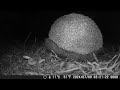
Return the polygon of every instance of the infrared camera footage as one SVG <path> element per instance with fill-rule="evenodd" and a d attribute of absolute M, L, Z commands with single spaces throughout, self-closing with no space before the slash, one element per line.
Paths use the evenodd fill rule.
<path fill-rule="evenodd" d="M 119 45 L 117 37 L 118 33 L 115 29 L 117 30 L 119 26 L 115 20 L 119 20 L 118 15 L 119 16 L 120 12 L 114 12 L 114 16 L 110 10 L 108 13 L 102 12 L 57 12 L 53 11 L 45 12 L 26 12 L 28 13 L 22 12 L 10 12 L 4 11 L 6 12 L 1 12 L 1 20 L 0 22 L 2 26 L 1 29 L 2 33 L 1 33 L 0 64 L 0 75 L 1 73 L 0 79 L 3 76 L 21 76 L 19 77 L 26 76 L 40 76 L 45 79 L 53 78 L 56 79 L 63 78 L 67 79 L 74 78 L 72 79 L 89 78 L 117 78 L 120 74 L 120 56 Z M 115 37 L 113 33 L 116 35 Z"/>

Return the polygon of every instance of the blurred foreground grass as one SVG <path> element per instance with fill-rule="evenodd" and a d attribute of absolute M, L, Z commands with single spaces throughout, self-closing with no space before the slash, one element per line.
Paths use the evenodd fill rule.
<path fill-rule="evenodd" d="M 1 60 L 0 63 L 0 70 L 2 75 L 119 75 L 120 69 L 120 58 L 119 52 L 114 52 L 102 53 L 99 55 L 95 55 L 93 52 L 94 56 L 95 62 L 85 61 L 85 63 L 83 62 L 73 60 L 69 58 L 64 59 L 60 58 L 56 55 L 54 51 L 46 49 L 45 45 L 43 44 L 41 45 L 37 44 L 33 46 L 31 46 L 31 45 L 25 48 L 23 48 L 24 46 L 21 48 L 14 47 L 14 46 L 7 51 L 7 53 L 2 54 Z"/>

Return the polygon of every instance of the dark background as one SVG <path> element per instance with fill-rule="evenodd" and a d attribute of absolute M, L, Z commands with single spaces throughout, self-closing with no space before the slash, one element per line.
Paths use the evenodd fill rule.
<path fill-rule="evenodd" d="M 53 23 L 57 18 L 66 14 L 73 13 L 73 12 L 77 13 L 81 13 L 87 16 L 88 16 L 94 20 L 100 29 L 103 35 L 104 39 L 104 44 L 112 45 L 116 45 L 119 44 L 120 40 L 119 41 L 120 33 L 120 11 L 108 10 L 102 10 L 98 11 L 96 10 L 76 11 L 72 11 L 68 10 L 64 11 L 60 10 L 36 10 L 38 11 L 30 10 L 1 10 L 0 13 L 0 45 L 1 47 L 7 45 L 8 45 L 14 41 L 18 41 L 19 43 L 23 43 L 31 31 L 31 35 L 30 38 L 34 39 L 35 36 L 37 39 L 38 40 L 44 39 L 48 37 L 48 33 L 50 29 L 50 28 Z"/>

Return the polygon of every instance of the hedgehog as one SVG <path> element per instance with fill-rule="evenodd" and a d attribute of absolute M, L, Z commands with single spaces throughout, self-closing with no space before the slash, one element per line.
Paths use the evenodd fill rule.
<path fill-rule="evenodd" d="M 84 14 L 70 13 L 72 14 L 68 14 L 61 17 L 56 20 L 51 27 L 49 34 L 49 38 L 53 41 L 61 48 L 65 50 L 81 54 L 83 55 L 88 54 L 92 52 L 96 51 L 103 47 L 103 38 L 102 34 L 100 30 L 96 24 L 92 19 L 87 16 L 83 15 Z"/>

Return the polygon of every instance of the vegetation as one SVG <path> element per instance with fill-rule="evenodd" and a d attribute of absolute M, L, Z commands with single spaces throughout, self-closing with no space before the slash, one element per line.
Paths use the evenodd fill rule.
<path fill-rule="evenodd" d="M 45 45 L 41 45 L 38 44 L 34 45 L 33 47 L 33 45 L 23 48 L 19 48 L 15 47 L 11 48 L 8 52 L 3 54 L 1 58 L 0 67 L 2 76 L 3 75 L 119 75 L 120 73 L 120 53 L 118 52 L 110 53 L 112 52 L 98 54 L 92 53 L 94 57 L 94 58 L 93 62 L 87 60 L 86 59 L 84 63 L 82 60 L 82 62 L 70 59 L 71 58 L 62 59 L 64 58 L 59 58 L 54 51 L 46 49 Z M 25 49 L 27 50 L 24 50 Z"/>

